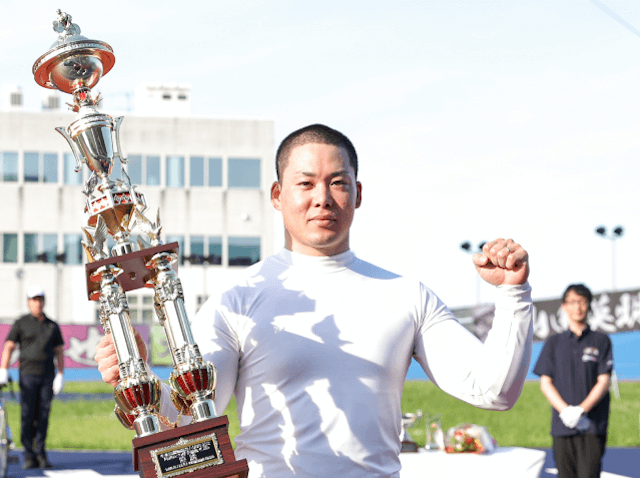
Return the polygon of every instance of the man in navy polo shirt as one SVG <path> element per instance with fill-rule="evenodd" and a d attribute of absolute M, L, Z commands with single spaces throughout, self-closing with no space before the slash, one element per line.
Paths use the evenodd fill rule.
<path fill-rule="evenodd" d="M 64 367 L 63 340 L 59 325 L 44 314 L 45 294 L 41 287 L 34 286 L 27 289 L 28 306 L 30 313 L 23 316 L 15 322 L 6 338 L 0 362 L 0 385 L 6 384 L 8 379 L 8 369 L 12 353 L 19 344 L 21 408 L 21 439 L 24 449 L 24 457 L 23 468 L 53 468 L 47 457 L 45 447 L 50 408 L 53 396 L 61 391 L 64 383 L 63 374 Z"/>
<path fill-rule="evenodd" d="M 582 284 L 572 284 L 564 291 L 562 308 L 568 317 L 570 330 L 550 337 L 545 344 L 534 370 L 534 374 L 541 376 L 541 389 L 552 406 L 551 434 L 553 438 L 553 451 L 559 478 L 596 478 L 600 475 L 606 442 L 610 399 L 609 386 L 613 366 L 612 345 L 608 335 L 590 329 L 586 321 L 592 298 L 592 292 Z"/>

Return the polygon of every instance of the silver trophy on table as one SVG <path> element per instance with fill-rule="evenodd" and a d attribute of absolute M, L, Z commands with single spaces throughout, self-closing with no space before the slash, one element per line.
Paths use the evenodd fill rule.
<path fill-rule="evenodd" d="M 125 426 L 136 431 L 134 441 L 134 469 L 143 477 L 169 477 L 190 473 L 191 478 L 236 476 L 246 477 L 248 469 L 245 459 L 236 462 L 227 432 L 227 417 L 216 417 L 213 404 L 216 380 L 215 366 L 204 361 L 193 337 L 184 304 L 182 285 L 174 269 L 178 251 L 178 243 L 162 244 L 159 210 L 153 222 L 144 214 L 147 209 L 145 197 L 132 183 L 123 168 L 121 178 L 112 181 L 110 177 L 115 160 L 127 163 L 120 144 L 119 132 L 123 117 L 114 118 L 97 110 L 100 99 L 93 96 L 91 90 L 113 67 L 116 57 L 107 43 L 84 37 L 70 15 L 59 10 L 52 27 L 60 35 L 48 51 L 37 59 L 33 67 L 35 82 L 46 88 L 57 89 L 73 96 L 71 108 L 79 117 L 68 126 L 55 128 L 67 141 L 76 159 L 76 172 L 80 172 L 84 163 L 92 173 L 84 185 L 86 221 L 83 244 L 88 262 L 86 266 L 88 299 L 100 302 L 100 319 L 105 332 L 113 336 L 119 365 L 120 379 L 114 391 L 116 415 Z M 126 292 L 143 287 L 153 288 L 155 312 L 164 329 L 173 361 L 173 370 L 170 376 L 171 400 L 180 415 L 191 415 L 191 425 L 161 431 L 161 422 L 168 425 L 168 420 L 159 415 L 161 388 L 159 380 L 150 373 L 138 349 L 129 316 Z M 111 236 L 115 244 L 109 251 L 106 243 Z M 136 241 L 131 240 L 133 231 L 141 232 Z"/>
<path fill-rule="evenodd" d="M 429 415 L 428 413 L 425 418 L 426 424 L 426 437 L 425 450 L 444 450 L 444 436 L 441 424 L 441 414 Z"/>
<path fill-rule="evenodd" d="M 423 415 L 421 410 L 417 410 L 417 413 L 406 413 L 402 415 L 401 424 L 401 452 L 418 452 L 418 445 L 412 437 L 408 434 L 408 429 L 417 425 L 421 420 Z"/>

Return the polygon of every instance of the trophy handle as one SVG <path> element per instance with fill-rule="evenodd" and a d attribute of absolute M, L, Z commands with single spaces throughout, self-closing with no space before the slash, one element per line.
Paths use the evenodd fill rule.
<path fill-rule="evenodd" d="M 129 160 L 122 155 L 122 149 L 120 143 L 120 133 L 119 135 L 120 126 L 124 118 L 122 115 L 113 119 L 113 128 L 115 132 L 115 139 L 114 156 L 114 160 L 116 157 L 122 162 L 120 163 L 126 164 Z"/>
<path fill-rule="evenodd" d="M 64 127 L 56 127 L 55 130 L 59 132 L 67 141 L 72 150 L 77 163 L 76 167 L 74 169 L 75 172 L 79 172 L 82 167 L 82 163 L 88 164 L 87 163 L 86 159 Z"/>

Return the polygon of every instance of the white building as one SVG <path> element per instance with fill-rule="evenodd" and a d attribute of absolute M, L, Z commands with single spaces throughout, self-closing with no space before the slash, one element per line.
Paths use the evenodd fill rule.
<path fill-rule="evenodd" d="M 191 319 L 203 300 L 223 287 L 245 266 L 273 253 L 273 210 L 269 200 L 270 185 L 274 178 L 273 122 L 269 121 L 196 118 L 187 115 L 191 92 L 185 85 L 169 85 L 163 96 L 161 85 L 149 85 L 150 90 L 136 89 L 136 95 L 144 94 L 144 101 L 137 101 L 135 114 L 126 114 L 121 127 L 121 145 L 129 161 L 125 167 L 138 190 L 146 195 L 149 219 L 155 220 L 156 208 L 160 208 L 163 242 L 179 241 L 183 257 L 178 272 L 183 284 L 187 311 Z M 0 194 L 3 200 L 0 216 L 0 288 L 3 298 L 0 302 L 0 322 L 10 323 L 27 311 L 25 294 L 28 286 L 40 284 L 47 293 L 45 312 L 60 323 L 98 323 L 96 303 L 87 300 L 84 252 L 80 246 L 81 228 L 87 221 L 82 212 L 85 200 L 82 190 L 89 171 L 85 165 L 81 173 L 74 173 L 76 162 L 66 141 L 53 128 L 68 125 L 76 119 L 76 114 L 57 109 L 61 102 L 72 101 L 69 95 L 43 95 L 43 112 L 27 112 L 22 109 L 21 90 L 14 86 L 2 88 L 2 110 L 0 114 Z M 133 322 L 154 323 L 151 289 L 127 292 Z M 113 177 L 120 177 L 120 163 L 114 167 Z M 114 112 L 103 110 L 114 117 Z"/>

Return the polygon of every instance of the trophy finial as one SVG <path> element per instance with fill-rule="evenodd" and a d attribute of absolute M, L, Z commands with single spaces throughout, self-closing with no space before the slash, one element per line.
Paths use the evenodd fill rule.
<path fill-rule="evenodd" d="M 112 48 L 106 43 L 96 40 L 92 40 L 81 35 L 80 27 L 72 21 L 71 15 L 58 9 L 57 18 L 53 23 L 53 30 L 59 34 L 56 40 L 47 52 L 36 61 L 32 69 L 36 83 L 46 88 L 57 89 L 66 93 L 73 94 L 78 90 L 83 91 L 94 87 L 98 82 L 113 66 L 115 59 Z"/>
<path fill-rule="evenodd" d="M 56 12 L 58 16 L 57 20 L 53 22 L 53 27 L 54 31 L 66 36 L 75 35 L 79 35 L 81 31 L 80 27 L 76 24 L 72 23 L 72 16 L 58 9 Z"/>

